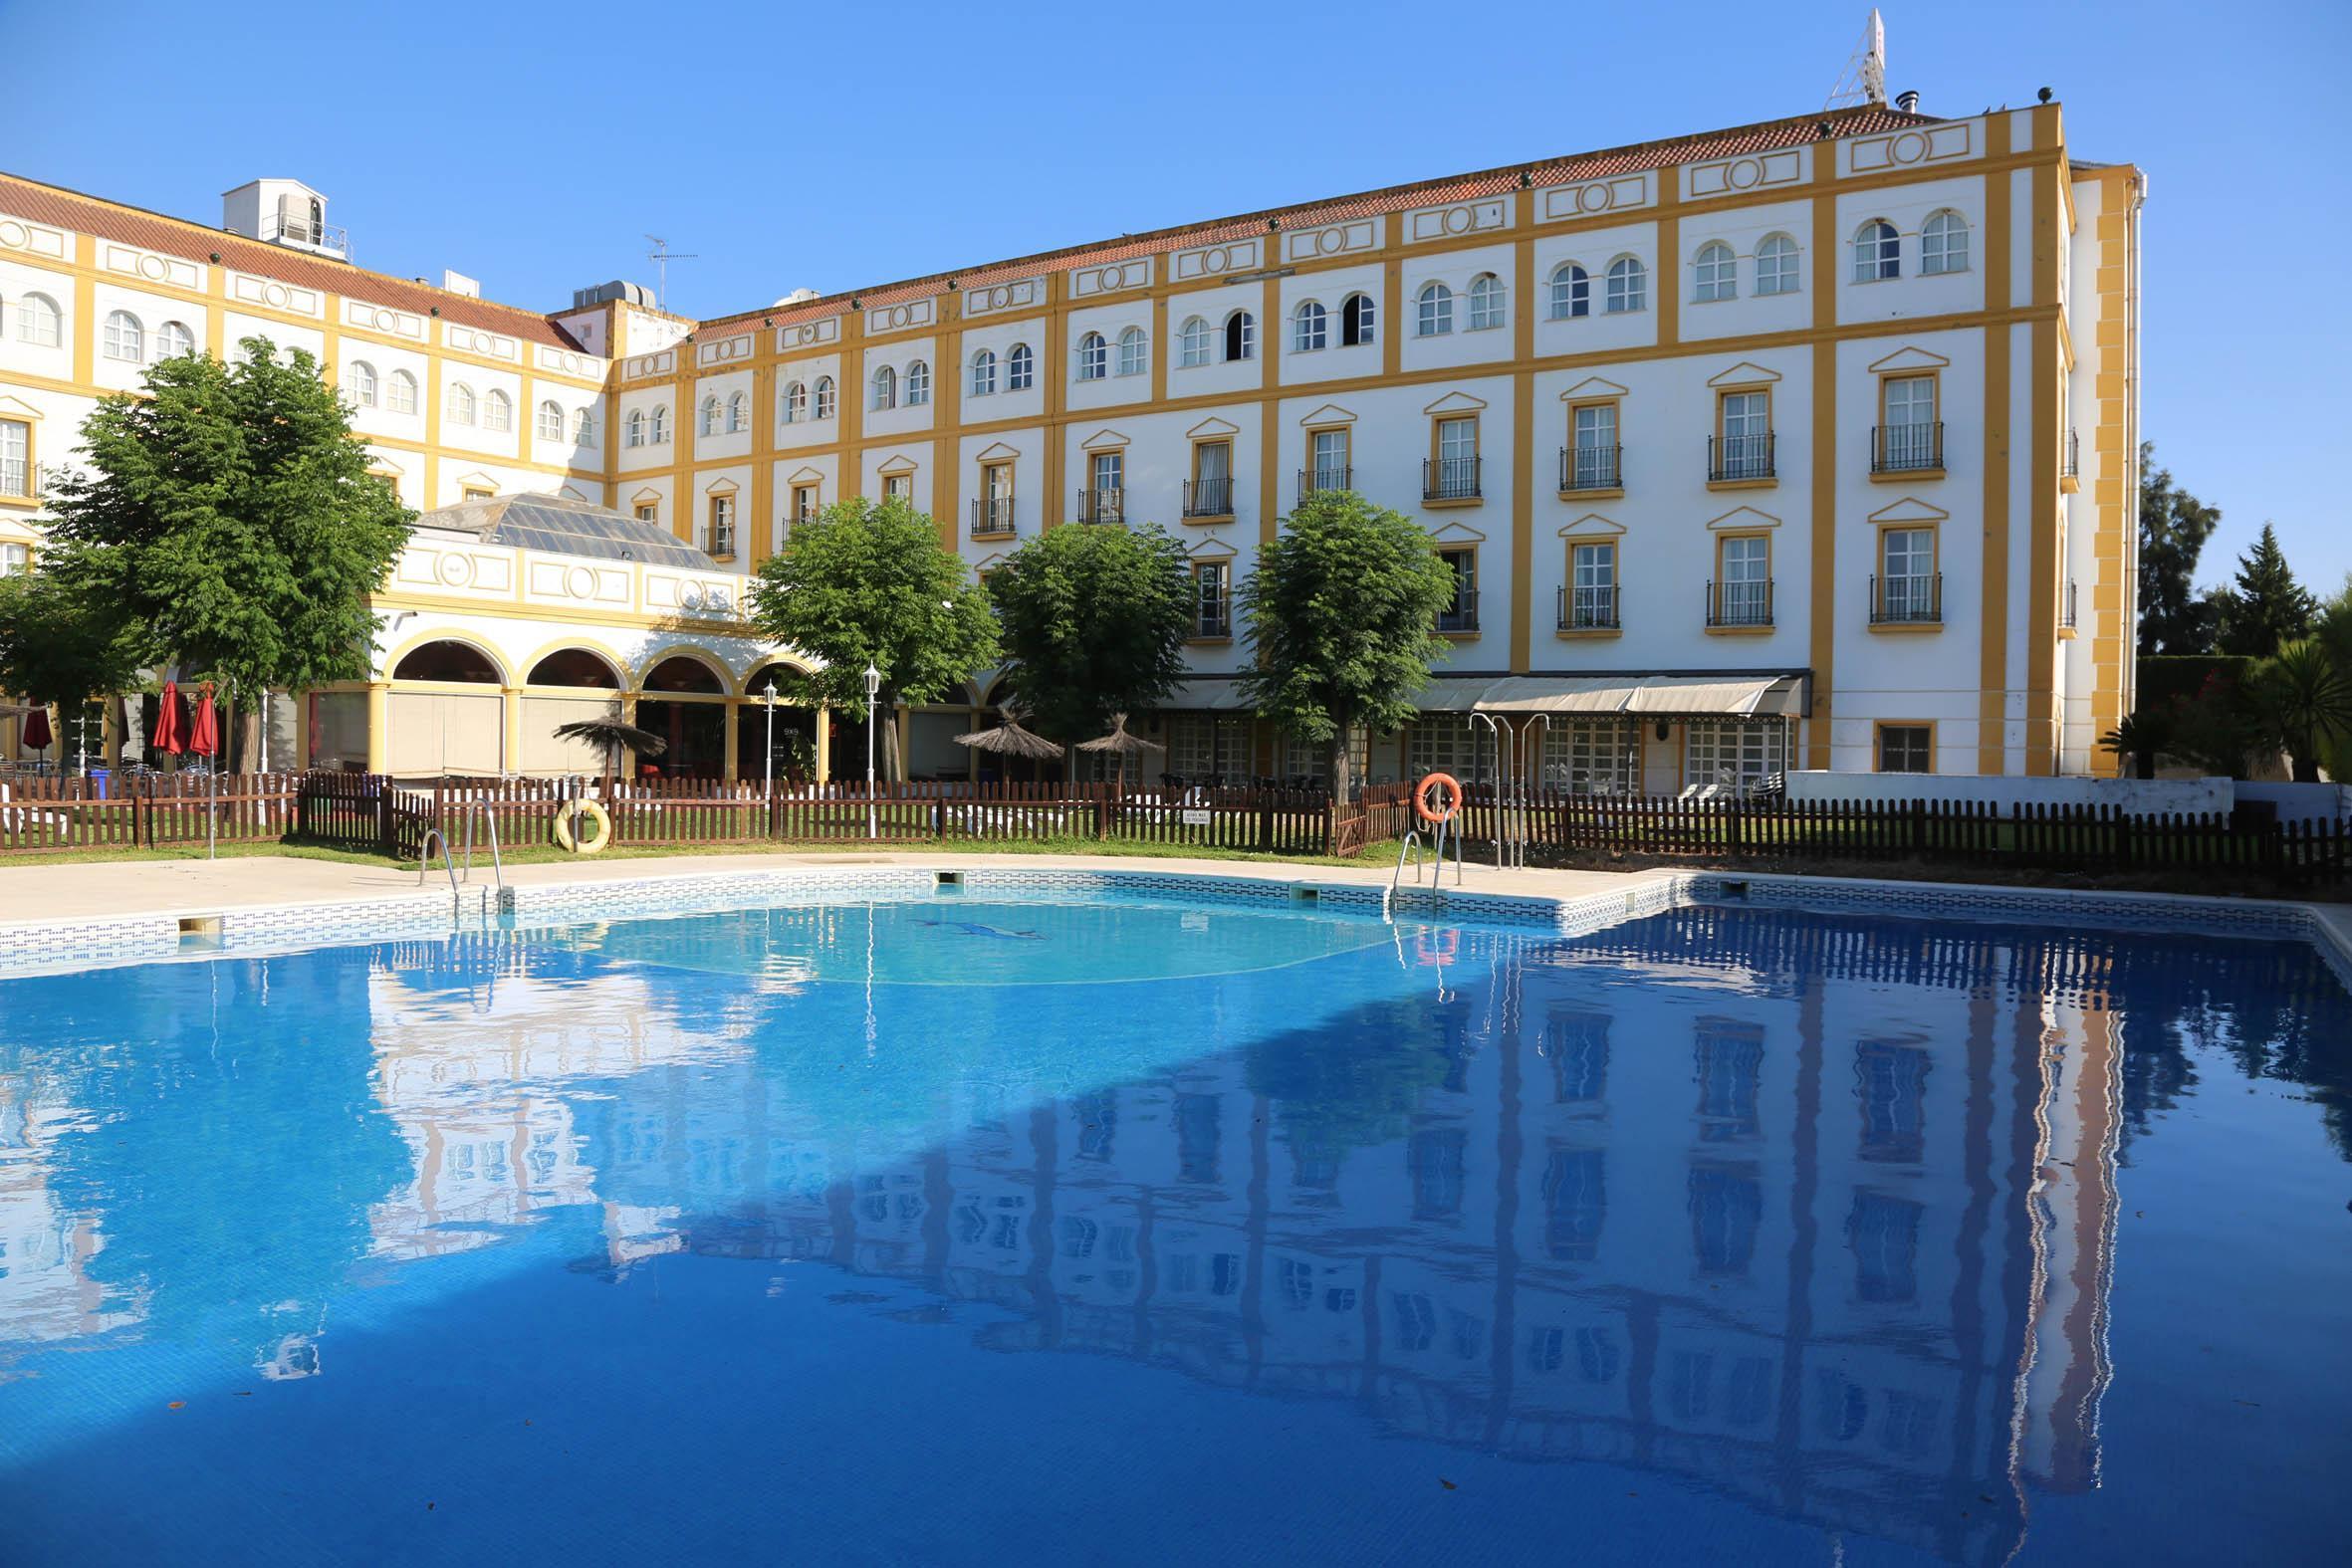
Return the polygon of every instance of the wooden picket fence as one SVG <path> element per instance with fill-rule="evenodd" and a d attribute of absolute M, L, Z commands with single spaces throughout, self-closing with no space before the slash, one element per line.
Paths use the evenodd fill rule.
<path fill-rule="evenodd" d="M 209 840 L 220 845 L 282 840 L 292 828 L 304 775 L 116 775 L 103 780 L 11 772 L 0 776 L 0 857 L 93 850 L 203 845 Z"/>

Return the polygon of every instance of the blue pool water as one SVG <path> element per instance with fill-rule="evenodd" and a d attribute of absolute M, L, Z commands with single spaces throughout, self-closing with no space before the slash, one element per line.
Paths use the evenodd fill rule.
<path fill-rule="evenodd" d="M 12 1563 L 1653 1561 L 1847 1563 L 2340 1561 L 2352 1519 L 2352 1002 L 2309 951 L 2283 944 L 1697 908 L 1579 939 L 1176 903 L 1003 904 L 940 899 L 667 918 L 0 982 L 0 1561 Z"/>

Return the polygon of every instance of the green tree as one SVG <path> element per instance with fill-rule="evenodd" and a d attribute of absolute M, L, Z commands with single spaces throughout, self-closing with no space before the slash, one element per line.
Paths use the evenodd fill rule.
<path fill-rule="evenodd" d="M 2352 673 L 2352 576 L 2348 576 L 2346 582 L 2322 607 L 2315 635 L 2327 650 L 2338 672 Z M 2321 749 L 2320 760 L 2331 778 L 2340 782 L 2352 779 L 2352 735 L 2325 742 Z"/>
<path fill-rule="evenodd" d="M 1183 644 L 1195 625 L 1196 593 L 1186 546 L 1155 526 L 1073 525 L 1047 530 L 1018 549 L 987 584 L 1003 629 L 1008 678 L 1039 732 L 1070 744 L 1103 733 L 1116 713 L 1146 711 L 1164 702 L 1183 673 Z"/>
<path fill-rule="evenodd" d="M 2251 695 L 2267 739 L 2289 754 L 2294 782 L 2318 784 L 2321 761 L 2331 747 L 2352 738 L 2352 684 L 2326 646 L 2317 638 L 2300 638 L 2283 644 L 2256 672 Z"/>
<path fill-rule="evenodd" d="M 121 733 L 128 733 L 127 710 L 121 707 L 122 694 L 141 685 L 144 645 L 143 629 L 124 620 L 111 604 L 94 602 L 86 592 L 43 570 L 0 578 L 0 690 L 18 693 L 38 702 L 57 702 L 69 716 L 91 699 L 109 698 L 117 701 L 117 722 Z"/>
<path fill-rule="evenodd" d="M 2176 484 L 2169 470 L 2155 465 L 2153 442 L 2142 442 L 2140 458 L 2138 604 L 2140 653 L 2211 653 L 2217 630 L 2215 604 L 2195 589 L 2195 574 L 2202 552 L 2221 522 L 2221 510 L 2203 503 Z"/>
<path fill-rule="evenodd" d="M 268 338 L 245 338 L 243 359 L 232 365 L 199 353 L 159 361 L 143 375 L 143 394 L 104 398 L 82 428 L 85 470 L 70 473 L 55 485 L 46 571 L 79 602 L 104 608 L 149 663 L 178 663 L 219 683 L 251 729 L 256 698 L 273 687 L 300 689 L 365 675 L 378 622 L 367 605 L 405 541 L 414 516 L 368 468 L 370 458 L 352 430 L 347 409 L 305 350 L 280 356 Z"/>
<path fill-rule="evenodd" d="M 805 682 L 806 695 L 865 720 L 867 703 L 862 674 L 869 663 L 880 672 L 879 706 L 885 715 L 902 703 L 931 702 L 998 658 L 999 630 L 986 593 L 970 576 L 959 558 L 941 545 L 936 523 L 895 498 L 872 504 L 861 497 L 838 502 L 793 530 L 783 550 L 763 562 L 749 590 L 752 621 L 761 633 L 823 662 Z M 888 778 L 904 778 L 896 725 L 884 725 L 880 738 Z"/>
<path fill-rule="evenodd" d="M 2222 605 L 2221 648 L 2224 653 L 2264 658 L 2274 655 L 2285 644 L 2310 635 L 2318 610 L 2312 595 L 2296 581 L 2277 541 L 2273 527 L 2266 523 L 2255 545 L 2241 558 L 2234 586 Z"/>
<path fill-rule="evenodd" d="M 1262 552 L 1243 592 L 1255 660 L 1243 686 L 1260 715 L 1294 734 L 1330 747 L 1332 788 L 1343 794 L 1352 784 L 1346 736 L 1359 727 L 1378 733 L 1394 730 L 1414 716 L 1413 699 L 1427 683 L 1431 665 L 1449 650 L 1434 633 L 1437 614 L 1456 599 L 1455 575 L 1417 523 L 1349 492 L 1317 492 L 1305 500 Z"/>

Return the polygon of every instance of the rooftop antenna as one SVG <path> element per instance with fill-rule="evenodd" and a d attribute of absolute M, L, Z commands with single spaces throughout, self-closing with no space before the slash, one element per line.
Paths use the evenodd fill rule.
<path fill-rule="evenodd" d="M 1887 104 L 1885 84 L 1885 34 L 1880 12 L 1874 7 L 1869 14 L 1862 38 L 1850 57 L 1842 75 L 1829 95 L 1824 108 L 1831 110 L 1869 105 L 1883 107 Z"/>
<path fill-rule="evenodd" d="M 669 250 L 666 239 L 648 234 L 644 236 L 654 248 L 648 253 L 648 259 L 657 267 L 657 304 L 667 310 L 666 266 L 671 260 L 698 259 L 696 253 L 676 253 Z"/>

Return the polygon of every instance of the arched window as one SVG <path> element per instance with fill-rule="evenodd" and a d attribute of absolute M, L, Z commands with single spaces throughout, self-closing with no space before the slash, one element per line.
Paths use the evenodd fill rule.
<path fill-rule="evenodd" d="M 19 298 L 16 316 L 16 335 L 19 341 L 38 346 L 60 346 L 62 320 L 60 310 L 54 300 L 41 293 L 28 293 Z"/>
<path fill-rule="evenodd" d="M 903 401 L 908 406 L 919 406 L 929 402 L 930 374 L 927 361 L 917 358 L 908 365 L 903 378 Z"/>
<path fill-rule="evenodd" d="M 832 377 L 820 377 L 815 384 L 813 417 L 820 421 L 833 419 L 836 413 L 836 392 Z"/>
<path fill-rule="evenodd" d="M 698 434 L 705 436 L 715 435 L 719 431 L 720 408 L 719 401 L 715 394 L 704 397 L 699 405 Z"/>
<path fill-rule="evenodd" d="M 875 410 L 887 410 L 896 406 L 896 374 L 892 367 L 885 365 L 876 368 L 871 379 L 870 407 Z"/>
<path fill-rule="evenodd" d="M 1234 311 L 1226 320 L 1224 327 L 1224 357 L 1228 362 L 1253 359 L 1255 355 L 1255 317 L 1247 311 Z"/>
<path fill-rule="evenodd" d="M 1107 342 L 1100 333 L 1088 332 L 1082 336 L 1077 344 L 1077 377 L 1081 382 L 1101 379 L 1107 374 L 1108 360 Z"/>
<path fill-rule="evenodd" d="M 787 424 L 800 423 L 807 415 L 807 389 L 805 383 L 796 380 L 786 387 L 781 401 L 782 422 Z"/>
<path fill-rule="evenodd" d="M 574 438 L 576 445 L 585 448 L 591 448 L 597 445 L 597 431 L 594 408 L 585 405 L 577 410 L 574 427 Z"/>
<path fill-rule="evenodd" d="M 1607 270 L 1604 305 L 1605 314 L 1624 314 L 1646 310 L 1646 268 L 1638 259 L 1625 255 L 1611 262 Z"/>
<path fill-rule="evenodd" d="M 1328 341 L 1328 313 L 1317 301 L 1307 300 L 1298 305 L 1294 314 L 1294 351 L 1312 351 L 1324 348 Z"/>
<path fill-rule="evenodd" d="M 498 685 L 502 679 L 498 666 L 487 654 L 469 644 L 453 640 L 436 640 L 423 643 L 403 655 L 391 672 L 392 680 Z"/>
<path fill-rule="evenodd" d="M 138 319 L 125 312 L 116 311 L 109 315 L 104 325 L 103 352 L 112 359 L 139 362 L 143 353 L 143 332 Z"/>
<path fill-rule="evenodd" d="M 1452 334 L 1453 329 L 1453 298 L 1451 290 L 1443 284 L 1432 282 L 1422 287 L 1416 298 L 1415 336 L 1425 337 Z"/>
<path fill-rule="evenodd" d="M 190 328 L 178 321 L 166 321 L 156 331 L 154 344 L 154 354 L 157 359 L 175 357 L 194 353 L 195 339 Z"/>
<path fill-rule="evenodd" d="M 738 433 L 748 429 L 748 399 L 745 393 L 739 391 L 730 395 L 727 404 L 725 427 L 728 433 Z"/>
<path fill-rule="evenodd" d="M 553 400 L 545 400 L 538 406 L 535 430 L 537 437 L 544 440 L 559 441 L 563 438 L 565 423 L 564 414 L 560 404 Z"/>
<path fill-rule="evenodd" d="M 624 448 L 641 448 L 645 443 L 645 418 L 642 411 L 632 409 L 626 414 L 624 422 Z"/>
<path fill-rule="evenodd" d="M 1548 319 L 1556 321 L 1587 318 L 1590 313 L 1590 291 L 1589 276 L 1581 266 L 1573 262 L 1563 262 L 1551 272 L 1548 282 Z"/>
<path fill-rule="evenodd" d="M 1944 209 L 1930 215 L 1923 227 L 1921 242 L 1921 274 L 1930 276 L 1969 271 L 1970 232 L 1966 220 L 1956 211 Z"/>
<path fill-rule="evenodd" d="M 993 395 L 997 389 L 997 358 L 994 351 L 984 348 L 974 355 L 971 366 L 971 396 Z"/>
<path fill-rule="evenodd" d="M 469 426 L 476 422 L 476 397 L 469 385 L 461 382 L 451 384 L 448 400 L 448 417 L 451 424 Z"/>
<path fill-rule="evenodd" d="M 418 384 L 415 376 L 405 370 L 395 369 L 387 380 L 385 404 L 389 411 L 413 415 L 418 409 Z"/>
<path fill-rule="evenodd" d="M 511 431 L 513 422 L 513 407 L 511 398 L 501 390 L 493 389 L 485 395 L 483 403 L 483 428 L 495 432 Z"/>
<path fill-rule="evenodd" d="M 1798 291 L 1800 279 L 1797 245 L 1789 235 L 1776 233 L 1764 238 L 1759 245 L 1756 260 L 1756 293 L 1760 296 L 1790 294 Z"/>
<path fill-rule="evenodd" d="M 1895 279 L 1900 277 L 1900 250 L 1898 233 L 1893 224 L 1883 219 L 1872 219 L 1861 225 L 1854 235 L 1854 281 L 1859 283 Z"/>
<path fill-rule="evenodd" d="M 1196 316 L 1185 320 L 1180 331 L 1180 366 L 1198 366 L 1210 363 L 1212 356 L 1212 331 L 1204 319 Z"/>
<path fill-rule="evenodd" d="M 1496 275 L 1482 273 L 1473 279 L 1469 288 L 1468 330 L 1475 331 L 1500 329 L 1505 324 L 1506 288 Z"/>
<path fill-rule="evenodd" d="M 1721 241 L 1710 241 L 1698 251 L 1695 272 L 1695 301 L 1705 303 L 1734 300 L 1737 296 L 1736 273 L 1736 259 L 1730 247 Z"/>
<path fill-rule="evenodd" d="M 668 444 L 670 439 L 667 404 L 657 404 L 652 409 L 650 414 L 649 443 L 657 446 Z"/>
<path fill-rule="evenodd" d="M 1362 293 L 1348 295 L 1341 306 L 1340 345 L 1344 347 L 1371 344 L 1376 340 L 1376 307 L 1372 296 Z"/>
<path fill-rule="evenodd" d="M 1118 339 L 1116 373 L 1122 377 L 1145 374 L 1148 363 L 1145 335 L 1140 328 L 1130 327 L 1121 332 Z"/>
<path fill-rule="evenodd" d="M 1016 343 L 1008 353 L 1006 365 L 1006 386 L 1008 391 L 1022 391 L 1034 387 L 1035 371 L 1035 354 L 1027 343 Z"/>
<path fill-rule="evenodd" d="M 378 381 L 376 371 L 370 363 L 364 360 L 353 360 L 347 365 L 345 376 L 345 391 L 354 405 L 358 407 L 372 408 L 378 405 Z"/>

